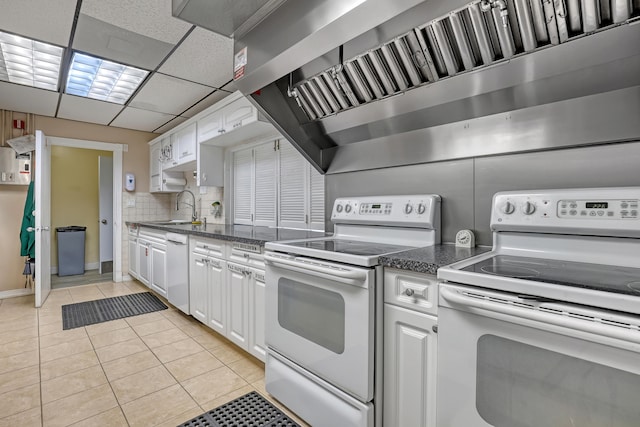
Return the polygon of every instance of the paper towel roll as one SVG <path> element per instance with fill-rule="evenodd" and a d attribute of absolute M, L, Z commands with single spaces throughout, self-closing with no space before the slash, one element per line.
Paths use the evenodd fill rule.
<path fill-rule="evenodd" d="M 171 186 L 185 186 L 187 182 L 185 178 L 169 177 L 166 178 L 165 177 L 163 181 L 166 185 Z"/>

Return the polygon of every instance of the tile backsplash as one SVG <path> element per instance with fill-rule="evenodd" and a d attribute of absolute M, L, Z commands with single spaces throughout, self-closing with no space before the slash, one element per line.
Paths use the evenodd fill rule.
<path fill-rule="evenodd" d="M 122 240 L 122 270 L 125 275 L 128 271 L 128 231 L 126 221 L 147 221 L 177 219 L 191 220 L 191 207 L 185 203 L 191 203 L 191 196 L 183 194 L 180 198 L 179 210 L 176 210 L 176 203 L 177 193 L 152 193 L 136 191 L 132 193 L 124 192 L 122 201 L 123 213 Z M 186 189 L 192 191 L 195 197 L 197 217 L 202 220 L 205 216 L 208 224 L 225 224 L 223 200 L 223 187 L 197 187 L 195 179 L 191 173 L 184 173 L 187 182 Z M 212 206 L 215 201 L 220 201 L 219 214 L 216 216 Z"/>

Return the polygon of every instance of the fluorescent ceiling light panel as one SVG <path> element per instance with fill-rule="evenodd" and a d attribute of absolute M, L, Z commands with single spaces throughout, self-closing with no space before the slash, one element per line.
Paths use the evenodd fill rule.
<path fill-rule="evenodd" d="M 0 80 L 54 91 L 57 90 L 63 48 L 49 44 L 10 34 L 0 31 Z"/>
<path fill-rule="evenodd" d="M 68 76 L 65 93 L 120 104 L 124 104 L 143 81 L 149 73 L 148 71 L 124 65 L 83 54 L 75 52 L 73 57 Z"/>

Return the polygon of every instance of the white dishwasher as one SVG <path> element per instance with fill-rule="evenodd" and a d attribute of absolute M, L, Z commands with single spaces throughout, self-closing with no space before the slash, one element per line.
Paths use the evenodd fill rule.
<path fill-rule="evenodd" d="M 190 314 L 189 297 L 189 269 L 188 265 L 189 259 L 188 239 L 187 235 L 172 233 L 167 233 L 167 287 L 168 301 L 177 308 L 186 314 Z"/>

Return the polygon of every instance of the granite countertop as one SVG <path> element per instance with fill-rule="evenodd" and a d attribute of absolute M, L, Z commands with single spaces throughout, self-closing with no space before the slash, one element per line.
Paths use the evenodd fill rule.
<path fill-rule="evenodd" d="M 142 221 L 138 222 L 134 221 L 128 221 L 126 225 L 136 225 L 148 228 L 177 233 L 193 235 L 203 237 L 258 245 L 263 246 L 266 242 L 284 240 L 304 239 L 318 237 L 322 237 L 330 234 L 325 232 L 266 227 L 259 226 L 241 225 L 209 224 L 205 225 L 177 224 L 165 225 Z"/>
<path fill-rule="evenodd" d="M 420 273 L 435 274 L 439 268 L 491 250 L 490 247 L 461 248 L 451 244 L 438 245 L 414 249 L 379 257 L 382 266 L 412 271 Z"/>

